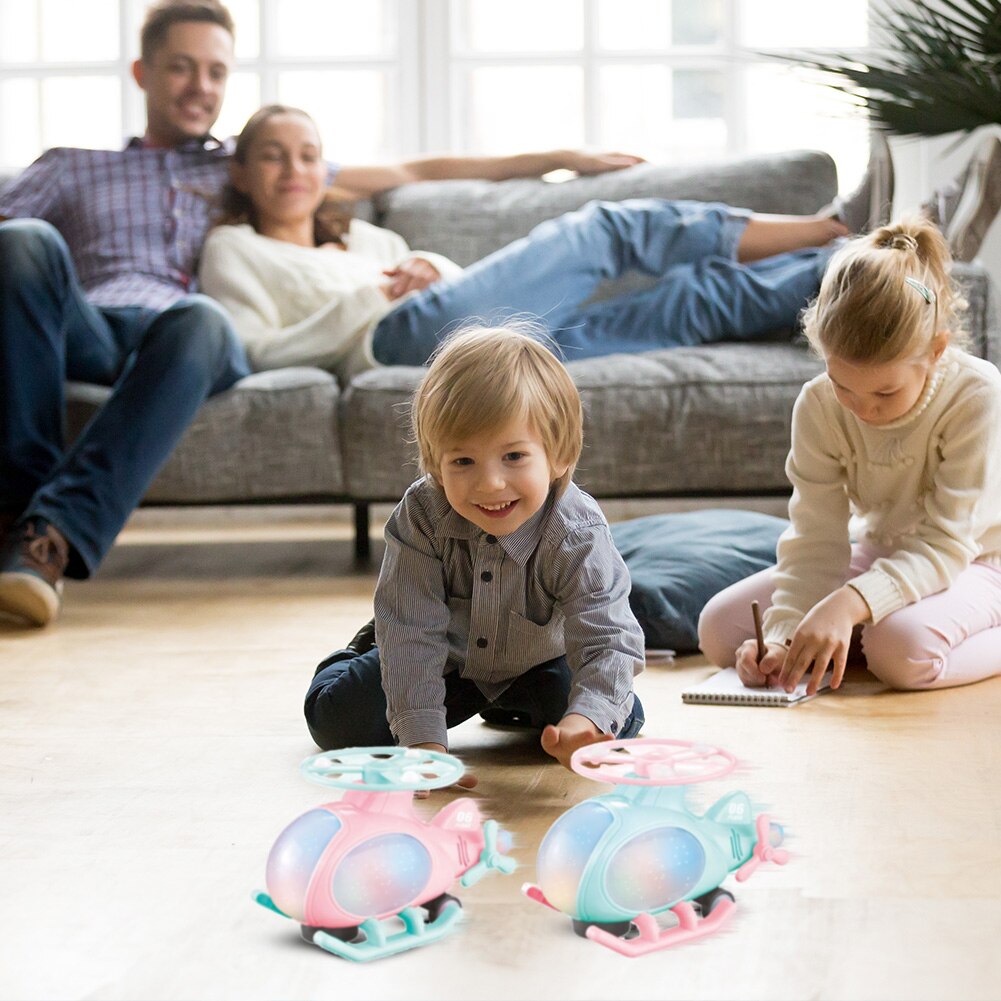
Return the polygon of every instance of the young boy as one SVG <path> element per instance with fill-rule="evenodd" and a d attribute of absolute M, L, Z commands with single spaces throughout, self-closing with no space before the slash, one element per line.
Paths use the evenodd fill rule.
<path fill-rule="evenodd" d="M 635 736 L 644 722 L 642 706 L 632 690 L 633 677 L 644 667 L 644 638 L 627 602 L 631 582 L 597 503 L 570 481 L 582 447 L 582 409 L 577 389 L 561 362 L 539 340 L 515 330 L 476 328 L 451 337 L 439 350 L 413 400 L 412 419 L 424 476 L 410 487 L 386 525 L 386 550 L 375 594 L 375 647 L 361 653 L 353 649 L 336 652 L 320 665 L 306 696 L 305 715 L 312 736 L 321 748 L 396 744 L 445 751 L 448 729 L 482 711 L 487 719 L 520 723 L 542 730 L 542 747 L 567 767 L 575 749 L 597 741 Z"/>

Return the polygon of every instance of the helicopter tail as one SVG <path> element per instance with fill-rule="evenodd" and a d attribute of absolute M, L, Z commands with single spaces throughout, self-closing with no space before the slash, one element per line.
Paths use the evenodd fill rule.
<path fill-rule="evenodd" d="M 724 796 L 705 812 L 705 819 L 728 826 L 741 825 L 754 825 L 754 816 L 751 801 L 745 793 L 738 791 Z"/>
<path fill-rule="evenodd" d="M 720 825 L 729 831 L 729 850 L 732 860 L 731 865 L 736 868 L 742 866 L 752 858 L 755 846 L 759 836 L 756 827 L 756 820 L 751 802 L 746 794 L 738 791 L 724 796 L 705 812 L 705 819 Z"/>
<path fill-rule="evenodd" d="M 479 830 L 482 820 L 478 804 L 472 798 L 461 798 L 444 807 L 431 821 L 431 825 L 449 831 L 466 832 Z"/>
<path fill-rule="evenodd" d="M 452 833 L 457 866 L 457 874 L 465 871 L 478 862 L 485 844 L 482 828 L 483 819 L 478 804 L 472 798 L 463 798 L 453 802 L 442 809 L 430 822 L 430 826 Z"/>

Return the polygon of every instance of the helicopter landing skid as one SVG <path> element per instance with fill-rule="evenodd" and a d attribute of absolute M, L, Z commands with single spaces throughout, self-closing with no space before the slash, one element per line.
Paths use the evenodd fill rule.
<path fill-rule="evenodd" d="M 632 920 L 639 934 L 632 938 L 621 938 L 595 926 L 587 928 L 586 937 L 625 956 L 633 957 L 701 939 L 716 932 L 725 924 L 736 909 L 733 900 L 725 899 L 719 902 L 708 916 L 700 918 L 690 903 L 685 901 L 676 905 L 670 909 L 680 921 L 678 925 L 661 931 L 654 917 L 646 912 Z"/>
<path fill-rule="evenodd" d="M 702 918 L 689 901 L 681 902 L 670 909 L 680 921 L 678 925 L 661 931 L 654 917 L 647 913 L 640 914 L 631 921 L 639 934 L 631 938 L 622 938 L 594 925 L 588 926 L 585 937 L 625 956 L 637 956 L 700 939 L 716 932 L 725 924 L 736 909 L 736 905 L 729 894 L 725 894 L 713 904 L 710 913 Z M 526 883 L 521 887 L 523 895 L 553 910 L 558 910 L 545 896 L 541 888 L 534 884 Z"/>
<path fill-rule="evenodd" d="M 344 958 L 360 962 L 368 961 L 403 952 L 429 944 L 442 938 L 454 931 L 462 918 L 462 907 L 457 901 L 452 900 L 447 902 L 435 920 L 427 921 L 422 910 L 417 907 L 409 907 L 400 912 L 398 917 L 404 926 L 403 930 L 390 934 L 379 919 L 371 918 L 360 924 L 359 929 L 365 940 L 345 942 L 321 930 L 316 931 L 312 938 L 313 943 L 326 951 Z"/>

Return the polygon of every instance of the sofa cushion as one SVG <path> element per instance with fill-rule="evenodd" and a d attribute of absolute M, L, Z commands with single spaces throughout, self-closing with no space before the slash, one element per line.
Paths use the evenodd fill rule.
<path fill-rule="evenodd" d="M 789 488 L 784 469 L 790 439 L 792 406 L 803 384 L 821 370 L 821 363 L 802 343 L 730 343 L 691 348 L 668 349 L 636 355 L 615 355 L 569 365 L 585 407 L 585 445 L 575 477 L 583 488 L 599 497 L 680 494 L 748 494 L 782 492 Z"/>
<path fill-rule="evenodd" d="M 582 488 L 599 498 L 784 492 L 789 488 L 784 469 L 789 442 L 792 405 L 803 383 L 821 370 L 820 362 L 803 345 L 786 343 L 730 343 L 694 348 L 677 348 L 635 355 L 616 355 L 568 363 L 568 369 L 580 389 L 585 413 L 585 445 L 575 478 Z M 390 500 L 398 498 L 417 474 L 414 450 L 407 440 L 408 403 L 424 369 L 395 367 L 370 371 L 354 379 L 341 398 L 340 419 L 348 493 L 361 499 Z"/>
<path fill-rule="evenodd" d="M 628 567 L 632 581 L 629 603 L 643 630 L 647 646 L 685 652 L 698 650 L 697 620 L 708 600 L 721 590 L 773 564 L 778 537 L 788 524 L 784 519 L 744 510 L 709 509 L 676 514 L 656 515 L 613 524 L 611 528 L 613 538 Z"/>
<path fill-rule="evenodd" d="M 360 500 L 397 501 L 418 475 L 417 449 L 412 441 L 409 427 L 411 399 L 426 370 L 418 367 L 392 366 L 361 373 L 344 389 L 338 407 L 340 436 L 344 465 L 345 486 L 349 495 Z"/>
<path fill-rule="evenodd" d="M 619 171 L 557 183 L 525 178 L 500 182 L 465 180 L 405 185 L 377 198 L 378 222 L 402 235 L 412 248 L 439 252 L 466 266 L 529 232 L 536 224 L 577 208 L 595 199 L 616 201 L 650 197 L 722 202 L 763 212 L 806 214 L 816 212 L 837 194 L 836 166 L 828 154 L 815 151 L 797 151 L 682 166 L 643 164 Z"/>
<path fill-rule="evenodd" d="M 146 494 L 145 502 L 195 504 L 340 497 L 344 492 L 336 416 L 339 391 L 336 380 L 327 373 L 307 368 L 292 368 L 253 374 L 206 402 Z M 74 438 L 110 393 L 110 388 L 71 382 L 67 388 L 67 437 Z"/>

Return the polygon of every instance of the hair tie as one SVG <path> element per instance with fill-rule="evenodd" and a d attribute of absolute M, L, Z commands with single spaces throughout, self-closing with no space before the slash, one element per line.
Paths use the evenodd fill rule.
<path fill-rule="evenodd" d="M 936 300 L 936 296 L 934 292 L 921 282 L 915 278 L 908 276 L 904 278 L 904 283 L 912 287 L 925 299 L 928 304 L 933 304 Z"/>
<path fill-rule="evenodd" d="M 898 250 L 916 253 L 918 250 L 918 242 L 910 233 L 889 233 L 878 245 L 884 249 Z"/>

